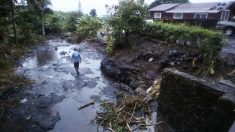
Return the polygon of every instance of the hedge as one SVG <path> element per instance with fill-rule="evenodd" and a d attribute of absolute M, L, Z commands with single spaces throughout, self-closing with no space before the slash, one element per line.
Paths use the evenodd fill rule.
<path fill-rule="evenodd" d="M 154 23 L 150 23 L 146 24 L 145 29 L 145 35 L 151 38 L 153 38 L 161 40 L 166 41 L 170 44 L 180 44 L 188 46 L 197 49 L 203 56 L 205 64 L 206 62 L 208 66 L 208 67 L 212 68 L 212 66 L 214 62 L 215 57 L 221 49 L 223 45 L 223 34 L 220 32 L 215 31 L 202 28 L 202 27 L 186 25 L 187 24 L 173 24 L 160 22 L 156 22 Z M 208 69 L 211 70 L 213 70 L 212 69 Z"/>

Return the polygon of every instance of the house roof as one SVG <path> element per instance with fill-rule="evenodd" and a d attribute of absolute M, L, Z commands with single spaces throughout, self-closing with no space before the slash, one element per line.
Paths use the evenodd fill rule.
<path fill-rule="evenodd" d="M 227 5 L 225 7 L 226 9 L 235 4 L 235 1 L 228 1 Z"/>
<path fill-rule="evenodd" d="M 219 12 L 223 9 L 224 9 L 227 4 L 228 3 L 211 2 L 213 3 L 188 3 L 180 4 L 174 8 L 165 12 L 169 13 L 215 13 Z"/>
<path fill-rule="evenodd" d="M 150 9 L 149 11 L 166 11 L 177 6 L 179 4 L 163 4 L 159 5 L 155 7 Z"/>

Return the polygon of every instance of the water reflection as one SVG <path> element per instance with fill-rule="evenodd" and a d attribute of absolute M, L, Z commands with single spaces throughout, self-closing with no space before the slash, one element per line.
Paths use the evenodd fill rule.
<path fill-rule="evenodd" d="M 48 49 L 44 50 L 40 50 L 36 52 L 36 62 L 38 66 L 43 66 L 51 62 L 52 61 L 57 59 L 57 56 L 55 51 L 51 49 Z"/>

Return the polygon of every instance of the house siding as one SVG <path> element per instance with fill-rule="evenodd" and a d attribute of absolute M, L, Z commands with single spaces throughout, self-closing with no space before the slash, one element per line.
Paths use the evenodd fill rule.
<path fill-rule="evenodd" d="M 154 13 L 161 13 L 161 19 L 164 20 L 173 20 L 173 14 L 175 13 L 166 13 L 162 11 L 160 12 L 150 12 L 150 18 L 153 19 L 157 19 L 155 18 L 154 17 Z M 220 20 L 221 14 L 221 12 L 217 13 L 208 13 L 207 19 L 209 19 Z M 183 18 L 181 19 L 188 20 L 195 20 L 195 14 L 197 13 L 183 13 Z"/>
<path fill-rule="evenodd" d="M 208 14 L 208 18 L 206 19 L 209 19 L 220 20 L 221 14 L 221 12 L 217 13 L 210 13 Z"/>
<path fill-rule="evenodd" d="M 194 14 L 196 13 L 183 13 L 183 19 L 187 20 L 194 19 Z"/>
<path fill-rule="evenodd" d="M 217 22 L 221 20 L 221 15 L 223 11 L 224 10 L 214 9 L 211 10 L 209 7 L 212 7 L 218 4 L 219 3 L 205 3 L 206 5 L 205 7 L 204 3 L 200 3 L 195 5 L 187 3 L 184 4 L 180 4 L 176 6 L 163 11 L 161 10 L 153 10 L 149 12 L 150 14 L 150 18 L 152 19 L 165 21 L 170 22 L 181 23 L 179 22 L 189 23 L 195 25 L 199 25 L 210 28 L 214 28 L 216 26 Z M 232 4 L 225 8 L 225 10 L 230 10 L 230 14 L 229 19 L 233 18 L 235 14 L 235 2 L 232 3 Z M 183 18 L 181 19 L 175 19 L 173 18 L 174 14 L 173 12 L 177 13 L 177 12 L 181 13 L 182 12 L 186 12 L 181 14 L 183 14 Z M 201 14 L 200 12 L 208 13 L 207 14 L 207 18 L 204 17 L 206 16 L 202 16 L 205 18 L 201 19 L 201 16 L 196 19 L 195 18 L 195 14 Z M 154 13 L 161 13 L 161 18 L 158 19 L 154 18 Z"/>

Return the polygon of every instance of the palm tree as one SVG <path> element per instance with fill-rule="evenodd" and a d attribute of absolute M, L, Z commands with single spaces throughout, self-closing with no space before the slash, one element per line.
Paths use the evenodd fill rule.
<path fill-rule="evenodd" d="M 13 27 L 14 36 L 15 42 L 15 44 L 18 44 L 17 31 L 17 29 L 15 17 L 15 3 L 17 3 L 17 0 L 10 0 L 9 2 L 11 15 L 11 19 Z"/>
<path fill-rule="evenodd" d="M 49 9 L 49 5 L 51 5 L 51 4 L 50 0 L 32 0 L 34 1 L 31 0 L 34 4 L 36 8 L 37 13 L 38 12 L 41 23 L 41 30 L 43 35 L 45 35 L 45 31 L 44 20 L 44 12 Z"/>

